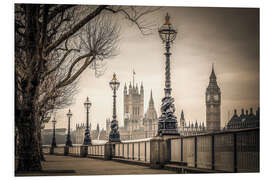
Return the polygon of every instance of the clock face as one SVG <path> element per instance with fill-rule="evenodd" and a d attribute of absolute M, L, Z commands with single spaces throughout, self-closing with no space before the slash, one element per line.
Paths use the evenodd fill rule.
<path fill-rule="evenodd" d="M 214 100 L 217 101 L 219 100 L 219 96 L 218 95 L 214 95 Z"/>
<path fill-rule="evenodd" d="M 207 101 L 210 101 L 210 95 L 207 95 Z"/>

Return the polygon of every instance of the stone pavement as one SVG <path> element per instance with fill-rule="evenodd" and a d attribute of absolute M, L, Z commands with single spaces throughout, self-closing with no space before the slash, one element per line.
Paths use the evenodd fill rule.
<path fill-rule="evenodd" d="M 107 161 L 99 159 L 85 158 L 66 156 L 45 155 L 46 161 L 47 162 L 43 162 L 43 172 L 24 173 L 16 174 L 16 176 L 60 176 L 83 175 L 123 175 L 146 174 L 174 174 L 174 172 L 166 170 L 160 169 L 151 169 L 150 167 L 146 166 L 133 165 L 112 161 Z"/>

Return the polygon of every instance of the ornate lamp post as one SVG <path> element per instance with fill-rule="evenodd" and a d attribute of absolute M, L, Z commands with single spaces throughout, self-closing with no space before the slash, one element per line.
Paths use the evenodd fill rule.
<path fill-rule="evenodd" d="M 72 143 L 70 133 L 70 120 L 72 116 L 72 114 L 69 108 L 69 112 L 66 114 L 68 118 L 68 132 L 66 140 L 66 146 L 72 146 Z"/>
<path fill-rule="evenodd" d="M 159 136 L 168 135 L 179 135 L 178 131 L 177 130 L 177 119 L 175 115 L 174 116 L 175 109 L 174 102 L 174 98 L 171 97 L 171 93 L 172 87 L 171 89 L 170 70 L 170 44 L 175 40 L 177 33 L 177 31 L 175 30 L 170 22 L 170 17 L 167 12 L 167 14 L 165 18 L 165 23 L 160 27 L 158 31 L 161 39 L 162 41 L 165 45 L 166 52 L 164 54 L 166 57 L 165 78 L 165 89 L 164 87 L 165 96 L 162 100 L 161 111 L 161 116 L 159 117 L 158 130 L 158 134 Z"/>
<path fill-rule="evenodd" d="M 89 110 L 92 104 L 91 103 L 89 100 L 88 96 L 84 104 L 84 105 L 86 109 L 87 116 L 86 117 L 86 124 L 85 135 L 83 145 L 91 145 L 91 141 L 89 127 Z"/>
<path fill-rule="evenodd" d="M 116 79 L 116 75 L 114 72 L 112 80 L 109 83 L 110 86 L 113 91 L 113 114 L 111 124 L 111 130 L 109 136 L 109 142 L 120 142 L 120 135 L 118 129 L 118 123 L 116 119 L 117 115 L 116 117 L 116 92 L 118 89 L 120 85 L 120 82 Z"/>
<path fill-rule="evenodd" d="M 56 123 L 55 116 L 53 120 L 52 119 L 53 127 L 53 134 L 51 146 L 52 148 L 56 147 L 56 143 L 55 132 L 55 127 Z"/>

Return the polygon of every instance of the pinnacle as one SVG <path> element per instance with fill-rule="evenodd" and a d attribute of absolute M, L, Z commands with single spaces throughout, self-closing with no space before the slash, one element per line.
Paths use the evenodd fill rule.
<path fill-rule="evenodd" d="M 215 79 L 216 77 L 214 69 L 214 64 L 212 62 L 212 71 L 210 77 L 210 79 Z"/>

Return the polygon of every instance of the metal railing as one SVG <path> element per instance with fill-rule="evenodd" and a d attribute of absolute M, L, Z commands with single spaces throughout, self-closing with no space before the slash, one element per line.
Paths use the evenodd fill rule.
<path fill-rule="evenodd" d="M 91 156 L 104 156 L 104 153 L 105 145 L 92 145 L 88 146 L 88 154 L 86 155 Z"/>
<path fill-rule="evenodd" d="M 217 170 L 229 172 L 259 172 L 259 128 L 254 129 L 249 129 L 234 131 L 230 131 L 215 133 L 193 136 L 183 137 L 176 139 L 170 139 L 170 161 L 174 163 L 186 162 L 189 167 Z"/>
<path fill-rule="evenodd" d="M 189 136 L 164 140 L 160 139 L 160 142 L 166 143 L 167 151 L 160 150 L 161 144 L 155 144 L 156 141 L 152 141 L 151 139 L 144 139 L 127 141 L 123 141 L 120 143 L 114 143 L 107 146 L 104 144 L 98 144 L 87 146 L 75 145 L 69 148 L 59 145 L 53 150 L 54 154 L 59 155 L 65 155 L 95 157 L 107 158 L 107 155 L 116 160 L 117 159 L 137 162 L 141 162 L 144 164 L 148 164 L 155 163 L 156 160 L 160 160 L 160 156 L 166 156 L 166 163 L 176 163 L 187 164 L 188 167 L 195 168 L 213 170 L 225 172 L 259 172 L 259 128 L 252 128 L 254 129 L 235 130 Z M 47 146 L 43 146 L 43 153 L 49 153 L 51 148 Z M 105 147 L 110 148 L 109 151 L 107 148 L 105 153 Z M 151 153 L 151 160 L 150 161 L 150 155 Z"/>
<path fill-rule="evenodd" d="M 80 150 L 81 146 L 79 145 L 74 145 L 70 147 L 69 146 L 69 150 L 68 154 L 74 156 L 80 156 L 81 155 L 80 152 L 81 154 Z"/>
<path fill-rule="evenodd" d="M 58 146 L 53 148 L 54 150 L 53 149 L 54 154 L 59 155 L 64 155 L 65 147 L 65 145 L 63 144 L 58 144 L 60 145 L 56 145 Z"/>
<path fill-rule="evenodd" d="M 150 139 L 145 139 L 147 140 L 141 139 L 143 140 L 129 141 L 124 141 L 121 143 L 119 143 L 115 144 L 114 151 L 115 152 L 113 157 L 115 158 L 119 158 L 126 159 L 135 160 L 143 162 L 147 162 L 150 163 Z"/>

